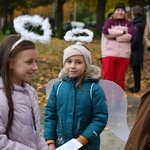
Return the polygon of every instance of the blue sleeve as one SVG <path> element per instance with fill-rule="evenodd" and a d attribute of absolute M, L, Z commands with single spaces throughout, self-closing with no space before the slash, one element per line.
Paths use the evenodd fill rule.
<path fill-rule="evenodd" d="M 57 120 L 56 113 L 56 94 L 57 88 L 56 83 L 53 87 L 51 92 L 47 103 L 45 109 L 44 124 L 44 136 L 45 140 L 55 140 L 56 135 L 55 131 L 56 133 L 56 120 L 57 122 L 56 118 Z"/>

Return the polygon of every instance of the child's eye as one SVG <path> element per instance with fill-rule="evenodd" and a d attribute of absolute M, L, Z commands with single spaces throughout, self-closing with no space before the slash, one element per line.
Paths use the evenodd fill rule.
<path fill-rule="evenodd" d="M 79 64 L 83 63 L 80 61 L 75 62 L 78 64 Z"/>
<path fill-rule="evenodd" d="M 29 64 L 30 64 L 33 62 L 31 61 L 26 62 Z"/>
<path fill-rule="evenodd" d="M 27 64 L 31 64 L 35 62 L 32 60 L 29 61 L 27 61 Z"/>
<path fill-rule="evenodd" d="M 71 60 L 68 60 L 65 62 L 70 63 L 71 63 Z"/>

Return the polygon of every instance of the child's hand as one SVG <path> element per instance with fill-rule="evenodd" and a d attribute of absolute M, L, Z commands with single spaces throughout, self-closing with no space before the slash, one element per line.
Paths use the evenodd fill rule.
<path fill-rule="evenodd" d="M 75 139 L 83 145 L 83 143 L 81 139 L 82 138 L 79 138 Z"/>
<path fill-rule="evenodd" d="M 53 144 L 49 144 L 48 146 L 48 150 L 55 150 L 55 145 Z"/>

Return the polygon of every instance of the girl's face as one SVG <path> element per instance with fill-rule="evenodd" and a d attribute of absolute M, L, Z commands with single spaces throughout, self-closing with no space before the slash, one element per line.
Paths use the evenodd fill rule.
<path fill-rule="evenodd" d="M 119 8 L 115 10 L 114 13 L 114 18 L 117 19 L 124 19 L 126 14 L 127 13 L 123 10 L 125 9 Z"/>
<path fill-rule="evenodd" d="M 78 55 L 70 57 L 65 61 L 64 67 L 67 72 L 69 77 L 72 78 L 81 77 L 79 76 L 83 75 L 86 69 L 86 64 L 83 56 L 81 55 Z"/>
<path fill-rule="evenodd" d="M 11 70 L 11 78 L 13 83 L 20 85 L 25 81 L 25 82 L 29 82 L 34 74 L 38 69 L 36 62 L 37 58 L 37 55 L 38 53 L 36 49 L 29 49 L 27 50 L 21 51 L 15 58 L 11 59 L 10 60 L 10 64 L 9 66 Z"/>

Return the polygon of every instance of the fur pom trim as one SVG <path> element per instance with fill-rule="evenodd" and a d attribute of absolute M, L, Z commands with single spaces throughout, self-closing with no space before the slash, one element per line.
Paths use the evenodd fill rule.
<path fill-rule="evenodd" d="M 99 67 L 95 65 L 91 65 L 87 71 L 85 77 L 85 79 L 100 79 L 101 77 L 101 71 L 100 67 Z M 68 77 L 68 75 L 65 69 L 63 68 L 62 68 L 58 76 L 58 78 L 63 79 L 61 78 Z"/>
<path fill-rule="evenodd" d="M 101 77 L 101 71 L 100 67 L 99 67 L 95 65 L 91 65 L 89 69 L 87 70 L 86 74 L 85 79 L 100 79 Z"/>

